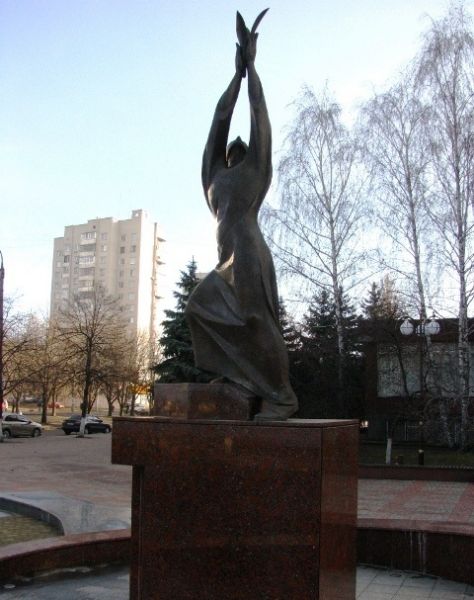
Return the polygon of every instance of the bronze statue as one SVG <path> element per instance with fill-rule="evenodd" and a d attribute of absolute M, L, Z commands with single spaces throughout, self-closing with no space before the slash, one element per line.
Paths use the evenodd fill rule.
<path fill-rule="evenodd" d="M 284 420 L 295 413 L 298 407 L 297 400 L 289 382 L 287 350 L 280 330 L 278 315 L 278 293 L 272 257 L 258 225 L 258 212 L 270 185 L 272 175 L 271 152 L 271 128 L 261 83 L 255 68 L 257 26 L 267 11 L 262 11 L 250 32 L 237 12 L 237 32 L 238 40 L 235 62 L 236 72 L 217 105 L 204 153 L 202 165 L 202 183 L 209 208 L 217 220 L 218 264 L 195 289 L 187 303 L 186 314 L 191 331 L 196 365 L 235 383 L 261 398 L 260 412 L 256 415 L 255 420 Z M 231 119 L 243 79 L 248 73 L 248 90 L 251 119 L 251 132 L 248 146 L 239 137 L 227 145 Z"/>

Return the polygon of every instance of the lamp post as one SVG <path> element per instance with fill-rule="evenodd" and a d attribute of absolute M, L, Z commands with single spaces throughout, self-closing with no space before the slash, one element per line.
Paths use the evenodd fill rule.
<path fill-rule="evenodd" d="M 408 336 L 412 335 L 414 333 L 419 337 L 420 341 L 420 392 L 423 396 L 423 372 L 422 349 L 421 342 L 422 338 L 426 339 L 432 336 L 439 334 L 440 330 L 440 326 L 433 313 L 432 317 L 427 320 L 420 318 L 419 324 L 415 326 L 408 316 L 407 316 L 400 326 L 400 331 L 403 335 Z"/>
<path fill-rule="evenodd" d="M 0 442 L 4 441 L 2 422 L 3 416 L 3 403 L 4 399 L 3 388 L 4 390 L 3 381 L 3 353 L 4 331 L 4 280 L 5 272 L 2 252 L 0 250 Z"/>
<path fill-rule="evenodd" d="M 407 316 L 400 326 L 400 331 L 403 335 L 408 336 L 414 333 L 419 337 L 419 367 L 420 389 L 420 395 L 422 403 L 423 405 L 425 397 L 424 372 L 423 339 L 428 344 L 428 338 L 435 335 L 439 334 L 441 328 L 439 323 L 435 318 L 434 314 L 427 320 L 420 318 L 419 324 L 415 326 L 408 316 Z M 420 427 L 422 427 L 422 422 L 420 422 Z M 431 369 L 434 365 L 430 365 Z"/>

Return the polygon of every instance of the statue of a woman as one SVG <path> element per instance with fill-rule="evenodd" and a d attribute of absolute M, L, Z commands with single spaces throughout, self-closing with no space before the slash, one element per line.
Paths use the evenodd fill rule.
<path fill-rule="evenodd" d="M 298 407 L 297 400 L 289 382 L 287 350 L 280 330 L 278 315 L 278 294 L 272 257 L 257 222 L 258 212 L 270 185 L 272 175 L 271 154 L 271 128 L 261 83 L 255 68 L 257 34 L 255 30 L 264 13 L 257 20 L 251 32 L 246 28 L 241 16 L 237 13 L 237 31 L 240 42 L 237 46 L 235 75 L 217 105 L 204 153 L 202 167 L 202 183 L 209 208 L 217 220 L 218 264 L 195 289 L 187 303 L 186 314 L 191 331 L 196 366 L 240 385 L 262 399 L 260 411 L 255 418 L 259 420 L 283 420 L 294 414 Z M 248 147 L 239 137 L 227 146 L 228 137 L 232 115 L 239 94 L 242 78 L 248 73 L 248 90 L 251 119 L 250 141 Z"/>

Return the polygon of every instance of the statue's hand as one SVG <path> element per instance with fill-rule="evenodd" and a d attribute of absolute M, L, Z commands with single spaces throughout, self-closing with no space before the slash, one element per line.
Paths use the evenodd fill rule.
<path fill-rule="evenodd" d="M 251 33 L 249 32 L 243 54 L 244 58 L 246 64 L 254 62 L 256 57 L 257 47 L 257 43 L 258 33 Z"/>
<path fill-rule="evenodd" d="M 236 50 L 235 63 L 236 73 L 240 73 L 241 77 L 245 78 L 246 70 L 246 65 L 244 61 L 242 48 L 241 47 L 237 42 L 236 45 Z"/>
<path fill-rule="evenodd" d="M 246 26 L 243 18 L 237 10 L 236 19 L 236 29 L 237 35 L 242 51 L 242 56 L 245 67 L 250 63 L 254 63 L 256 56 L 258 34 L 256 31 L 258 26 L 268 10 L 266 9 L 260 13 L 254 23 L 250 31 Z"/>

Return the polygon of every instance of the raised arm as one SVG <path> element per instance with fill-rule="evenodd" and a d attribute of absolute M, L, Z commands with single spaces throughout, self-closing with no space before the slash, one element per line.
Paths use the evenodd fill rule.
<path fill-rule="evenodd" d="M 250 106 L 251 122 L 251 127 L 248 157 L 250 161 L 255 161 L 257 168 L 263 172 L 266 172 L 269 178 L 268 186 L 270 182 L 272 173 L 271 156 L 271 127 L 264 95 L 262 86 L 258 75 L 255 68 L 254 62 L 249 62 L 247 66 L 248 78 L 248 90 Z"/>
<path fill-rule="evenodd" d="M 267 189 L 270 184 L 272 174 L 271 155 L 271 127 L 261 81 L 255 68 L 255 62 L 257 41 L 258 35 L 255 30 L 258 24 L 266 11 L 259 15 L 250 33 L 247 29 L 247 39 L 243 51 L 243 59 L 247 69 L 248 77 L 248 91 L 250 107 L 251 123 L 251 128 L 248 155 L 246 159 L 248 163 L 253 163 L 264 180 Z"/>
<path fill-rule="evenodd" d="M 234 109 L 240 90 L 242 78 L 245 74 L 245 68 L 243 67 L 241 50 L 239 45 L 237 45 L 236 58 L 236 72 L 227 88 L 219 100 L 217 104 L 204 152 L 202 164 L 202 182 L 206 195 L 216 168 L 225 167 L 226 161 L 225 159 L 227 143 L 231 120 Z"/>

